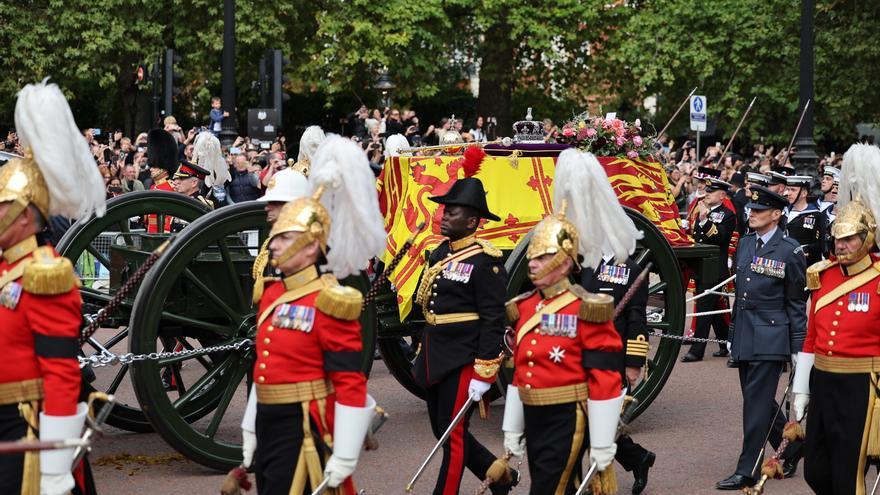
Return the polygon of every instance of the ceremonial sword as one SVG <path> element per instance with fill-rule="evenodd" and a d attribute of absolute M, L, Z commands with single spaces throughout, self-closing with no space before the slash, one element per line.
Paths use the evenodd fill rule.
<path fill-rule="evenodd" d="M 412 492 L 415 483 L 422 474 L 429 463 L 446 441 L 455 427 L 461 422 L 470 408 L 475 402 L 469 396 L 448 427 L 440 438 L 408 484 L 406 485 L 405 490 L 408 493 Z"/>

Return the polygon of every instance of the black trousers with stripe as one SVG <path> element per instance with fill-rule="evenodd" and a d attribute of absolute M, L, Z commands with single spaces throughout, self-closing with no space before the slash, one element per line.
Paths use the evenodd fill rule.
<path fill-rule="evenodd" d="M 473 406 L 468 414 L 456 427 L 443 447 L 443 455 L 441 467 L 433 493 L 437 495 L 458 495 L 465 466 L 482 481 L 489 467 L 496 458 L 490 451 L 472 436 L 468 429 L 470 416 L 477 407 Z M 440 381 L 427 388 L 427 406 L 432 430 L 436 438 L 440 438 L 468 398 L 468 387 L 473 371 L 473 367 L 469 365 L 456 372 L 449 374 Z"/>
<path fill-rule="evenodd" d="M 563 404 L 540 406 L 524 405 L 525 432 L 529 471 L 531 480 L 530 495 L 565 495 L 574 494 L 582 478 L 582 460 L 589 446 L 589 433 L 585 403 L 572 402 Z"/>
<path fill-rule="evenodd" d="M 860 465 L 860 457 L 867 416 L 871 383 L 869 374 L 846 374 L 826 372 L 813 368 L 810 381 L 811 395 L 807 419 L 804 453 L 804 477 L 810 487 L 817 495 L 865 494 L 865 471 L 868 465 Z"/>
<path fill-rule="evenodd" d="M 303 411 L 300 403 L 266 405 L 258 403 L 256 427 L 257 446 L 254 462 L 257 490 L 260 495 L 288 495 L 291 489 L 295 468 L 297 464 L 304 437 L 303 426 Z M 323 442 L 316 438 L 316 445 L 319 451 L 319 458 L 323 459 Z M 312 421 L 312 432 L 317 431 L 317 425 Z M 305 494 L 312 493 L 307 482 Z"/>

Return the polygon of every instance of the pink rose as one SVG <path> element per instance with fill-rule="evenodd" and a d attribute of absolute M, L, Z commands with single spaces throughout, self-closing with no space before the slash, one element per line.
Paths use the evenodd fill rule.
<path fill-rule="evenodd" d="M 616 141 L 617 146 L 622 146 L 626 143 L 626 139 L 623 137 L 618 136 L 615 141 Z"/>
<path fill-rule="evenodd" d="M 589 128 L 580 128 L 577 134 L 577 139 L 581 140 L 586 139 Z"/>
<path fill-rule="evenodd" d="M 614 118 L 612 122 L 612 126 L 616 129 L 621 129 L 624 127 L 624 123 L 622 120 Z"/>
<path fill-rule="evenodd" d="M 627 157 L 630 159 L 634 160 L 634 159 L 638 158 L 639 154 L 635 151 L 628 151 L 627 153 Z"/>
<path fill-rule="evenodd" d="M 574 130 L 571 128 L 567 128 L 564 128 L 562 132 L 563 136 L 565 136 L 569 137 L 574 135 Z"/>
<path fill-rule="evenodd" d="M 637 146 L 641 146 L 643 143 L 643 141 L 641 137 L 637 135 L 632 138 L 633 143 Z"/>
<path fill-rule="evenodd" d="M 617 127 L 619 128 L 615 128 L 614 131 L 615 135 L 619 137 L 624 137 L 626 133 L 625 129 L 621 127 Z"/>
<path fill-rule="evenodd" d="M 586 134 L 588 137 L 592 137 L 596 136 L 597 132 L 595 128 L 587 128 L 586 133 Z"/>

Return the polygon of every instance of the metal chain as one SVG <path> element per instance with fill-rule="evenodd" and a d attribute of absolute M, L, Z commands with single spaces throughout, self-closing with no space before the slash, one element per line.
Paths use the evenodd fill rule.
<path fill-rule="evenodd" d="M 684 342 L 709 343 L 728 344 L 730 341 L 720 339 L 704 338 L 681 336 L 662 333 L 658 331 L 648 332 L 648 336 L 657 337 L 678 340 Z"/>
<path fill-rule="evenodd" d="M 194 357 L 215 352 L 234 351 L 238 351 L 245 347 L 253 346 L 253 341 L 249 339 L 245 339 L 233 344 L 226 344 L 203 348 L 195 349 L 186 349 L 181 351 L 171 352 L 155 352 L 137 355 L 131 353 L 127 353 L 118 355 L 107 350 L 88 356 L 78 356 L 81 369 L 87 366 L 100 367 L 114 365 L 130 364 L 137 361 L 156 360 L 184 356 L 190 356 Z"/>

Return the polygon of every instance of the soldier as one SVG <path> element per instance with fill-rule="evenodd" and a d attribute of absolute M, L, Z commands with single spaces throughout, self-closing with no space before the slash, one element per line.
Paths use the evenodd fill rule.
<path fill-rule="evenodd" d="M 841 172 L 838 168 L 828 165 L 823 168 L 823 173 L 820 184 L 822 195 L 818 201 L 818 206 L 819 210 L 824 212 L 830 207 L 837 202 L 837 195 L 836 191 L 832 191 L 835 181 L 839 181 L 839 177 Z"/>
<path fill-rule="evenodd" d="M 740 172 L 735 172 L 730 179 L 731 189 L 730 194 L 732 194 L 731 201 L 734 206 L 734 211 L 736 215 L 737 231 L 740 236 L 744 233 L 747 222 L 745 212 L 745 206 L 748 202 L 748 191 L 746 188 L 746 180 L 744 175 Z"/>
<path fill-rule="evenodd" d="M 729 277 L 728 258 L 728 250 L 736 225 L 735 213 L 722 204 L 730 185 L 726 182 L 711 178 L 706 180 L 706 194 L 700 204 L 695 207 L 696 219 L 692 226 L 695 242 L 719 246 L 718 282 Z M 728 324 L 723 314 L 697 316 L 695 337 L 707 338 L 711 326 L 719 339 L 727 340 Z M 695 307 L 698 313 L 724 309 L 726 303 L 719 295 L 708 295 L 696 300 Z M 689 350 L 680 360 L 685 363 L 703 360 L 706 343 L 692 343 Z M 699 280 L 697 286 L 697 293 L 701 293 L 716 284 Z M 726 346 L 722 344 L 719 350 L 712 354 L 716 357 L 725 357 L 729 354 Z"/>
<path fill-rule="evenodd" d="M 504 268 L 502 253 L 489 242 L 475 237 L 481 219 L 500 220 L 487 207 L 486 194 L 479 179 L 469 177 L 457 180 L 445 195 L 429 198 L 444 206 L 440 232 L 448 238 L 431 253 L 417 292 L 416 301 L 423 309 L 426 321 L 419 352 L 414 363 L 414 375 L 418 383 L 426 388 L 428 413 L 434 435 L 439 439 L 468 398 L 478 403 L 494 381 L 501 362 L 500 351 L 505 324 L 504 320 L 507 274 Z M 444 447 L 442 463 L 434 491 L 435 495 L 458 493 L 465 466 L 482 480 L 496 458 L 468 432 L 469 417 L 457 425 Z M 493 493 L 507 493 L 518 481 L 518 472 L 510 469 L 501 483 L 491 487 Z"/>
<path fill-rule="evenodd" d="M 648 285 L 644 284 L 637 289 L 627 305 L 614 322 L 614 326 L 623 341 L 625 357 L 624 379 L 630 390 L 634 390 L 643 375 L 649 349 L 646 310 L 648 295 Z M 624 263 L 616 264 L 613 260 L 613 254 L 605 254 L 598 269 L 584 268 L 581 275 L 581 284 L 588 292 L 612 295 L 615 307 L 619 304 L 643 269 L 629 256 Z M 647 484 L 649 470 L 655 462 L 656 455 L 635 442 L 628 434 L 621 434 L 617 441 L 617 451 L 615 458 L 625 470 L 633 472 L 634 478 L 632 493 L 637 495 L 643 491 Z"/>
<path fill-rule="evenodd" d="M 569 275 L 580 266 L 580 255 L 585 266 L 595 268 L 601 260 L 602 244 L 606 242 L 618 261 L 624 262 L 640 234 L 617 202 L 603 170 L 593 155 L 572 149 L 561 152 L 556 169 L 554 200 L 558 212 L 543 219 L 534 229 L 527 249 L 529 276 L 536 289 L 507 302 L 507 315 L 515 330 L 515 371 L 513 384 L 508 386 L 503 424 L 505 448 L 514 455 L 523 456 L 523 439 L 528 452 L 532 495 L 552 493 L 562 495 L 574 493 L 580 483 L 582 459 L 589 444 L 589 461 L 596 464 L 600 473 L 598 483 L 608 488 L 613 478 L 613 468 L 609 469 L 617 449 L 615 438 L 624 398 L 620 371 L 623 366 L 622 340 L 613 325 L 614 304 L 611 295 L 590 293 L 569 281 Z M 604 232 L 604 225 L 615 225 L 614 232 Z"/>
<path fill-rule="evenodd" d="M 806 327 L 804 282 L 805 272 L 805 258 L 799 244 L 785 234 L 779 224 L 783 210 L 788 203 L 784 197 L 760 186 L 753 186 L 750 207 L 750 227 L 755 231 L 741 238 L 736 261 L 736 298 L 732 316 L 731 357 L 739 362 L 738 370 L 743 399 L 743 443 L 735 473 L 715 485 L 720 490 L 737 490 L 755 484 L 755 466 L 760 466 L 758 456 L 777 409 L 774 397 L 783 368 L 802 347 Z M 770 436 L 770 442 L 774 447 L 779 445 L 786 417 L 780 410 Z M 793 475 L 796 468 L 797 456 L 786 460 L 783 466 L 786 477 Z"/>
<path fill-rule="evenodd" d="M 178 166 L 177 153 L 177 142 L 171 134 L 162 129 L 152 129 L 148 135 L 147 150 L 151 184 L 148 189 L 170 192 L 174 192 L 174 187 L 169 179 L 175 172 Z M 147 233 L 159 233 L 157 214 L 148 214 L 146 217 Z M 166 215 L 163 233 L 170 232 L 172 218 Z"/>
<path fill-rule="evenodd" d="M 748 172 L 747 175 L 745 190 L 746 202 L 743 209 L 743 216 L 740 220 L 740 222 L 743 226 L 743 234 L 752 232 L 748 225 L 749 215 L 750 210 L 747 206 L 751 196 L 751 187 L 757 185 L 757 186 L 768 187 L 771 179 L 769 176 L 753 172 Z"/>
<path fill-rule="evenodd" d="M 876 197 L 870 199 L 871 209 L 861 199 L 861 194 L 877 187 L 880 169 L 880 150 L 871 145 L 855 144 L 844 154 L 843 181 L 858 198 L 842 206 L 832 229 L 836 258 L 811 266 L 807 273 L 808 288 L 812 291 L 809 324 L 803 351 L 799 353 L 793 387 L 796 420 L 801 421 L 809 404 L 806 429 L 804 477 L 816 494 L 866 494 L 865 477 L 868 458 L 880 456 L 880 401 L 877 387 L 880 370 L 880 342 L 877 331 L 880 320 L 880 304 L 876 303 L 880 264 L 870 253 L 876 247 Z"/>
<path fill-rule="evenodd" d="M 784 197 L 784 195 L 787 184 L 786 179 L 788 175 L 795 175 L 787 170 L 780 170 L 778 169 L 767 172 L 766 176 L 770 178 L 767 187 L 771 191 Z"/>
<path fill-rule="evenodd" d="M 283 280 L 269 282 L 260 300 L 253 385 L 242 424 L 244 466 L 254 465 L 259 494 L 309 494 L 327 477 L 331 488 L 341 487 L 336 493 L 354 495 L 355 489 L 351 480 L 367 430 L 374 415 L 375 402 L 366 392 L 366 380 L 361 368 L 362 341 L 359 320 L 363 296 L 357 290 L 339 285 L 334 274 L 320 274 L 317 267 L 322 265 L 342 277 L 366 268 L 370 258 L 379 254 L 384 247 L 385 236 L 369 164 L 359 146 L 338 136 L 327 140 L 317 154 L 313 176 L 317 191 L 313 197 L 303 197 L 284 205 L 270 232 L 270 249 L 274 266 L 284 275 Z M 325 206 L 318 200 L 325 187 L 332 189 Z M 336 212 L 332 222 L 328 211 Z M 337 180 L 344 173 L 346 180 Z"/>
<path fill-rule="evenodd" d="M 50 214 L 70 218 L 85 217 L 96 211 L 103 215 L 105 194 L 101 178 L 89 149 L 79 132 L 66 100 L 57 86 L 41 83 L 27 86 L 19 93 L 15 111 L 16 129 L 27 151 L 24 158 L 10 160 L 0 171 L 0 324 L 3 353 L 0 376 L 0 441 L 11 441 L 23 439 L 62 440 L 79 438 L 82 434 L 87 406 L 79 400 L 82 382 L 78 361 L 80 326 L 82 320 L 79 284 L 70 261 L 61 257 L 48 245 L 39 246 Z M 52 495 L 94 493 L 91 474 L 83 463 L 72 474 L 73 448 L 0 456 L 0 494 Z"/>
<path fill-rule="evenodd" d="M 786 180 L 788 185 L 786 189 L 785 195 L 790 204 L 790 208 L 787 214 L 787 233 L 791 238 L 800 243 L 807 258 L 807 263 L 811 265 L 819 261 L 823 258 L 826 239 L 827 219 L 826 215 L 821 212 L 816 205 L 808 202 L 807 198 L 812 177 L 808 176 L 788 176 Z"/>
<path fill-rule="evenodd" d="M 212 209 L 214 208 L 213 202 L 205 198 L 202 194 L 204 188 L 206 176 L 210 173 L 203 168 L 187 161 L 181 161 L 179 166 L 173 177 L 173 187 L 176 192 L 192 197 Z"/>

